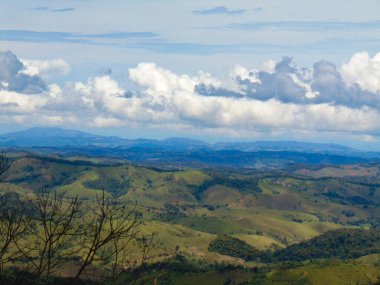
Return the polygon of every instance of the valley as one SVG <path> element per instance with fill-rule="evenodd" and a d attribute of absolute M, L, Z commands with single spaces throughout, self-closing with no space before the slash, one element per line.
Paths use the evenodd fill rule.
<path fill-rule="evenodd" d="M 380 258 L 380 245 L 375 244 L 367 251 L 365 245 L 359 242 L 356 253 L 338 256 L 334 253 L 318 256 L 302 251 L 287 253 L 293 246 L 331 232 L 331 237 L 324 241 L 328 249 L 330 243 L 339 238 L 334 235 L 343 229 L 361 230 L 357 239 L 362 240 L 369 229 L 375 231 L 380 224 L 380 165 L 373 161 L 351 164 L 294 164 L 288 168 L 249 169 L 233 167 L 211 167 L 199 168 L 165 166 L 161 168 L 149 165 L 138 165 L 127 160 L 106 157 L 66 156 L 51 154 L 35 154 L 28 152 L 10 152 L 8 156 L 12 161 L 11 167 L 3 176 L 3 181 L 0 185 L 2 195 L 12 192 L 22 196 L 33 196 L 40 190 L 64 195 L 72 198 L 76 197 L 85 204 L 91 204 L 103 193 L 121 203 L 128 201 L 136 204 L 144 219 L 140 232 L 149 235 L 154 235 L 155 245 L 152 249 L 150 264 L 162 264 L 162 273 L 165 278 L 176 280 L 188 275 L 199 280 L 213 274 L 213 270 L 202 267 L 217 263 L 232 266 L 222 279 L 240 270 L 244 270 L 245 282 L 257 279 L 258 284 L 288 284 L 276 282 L 285 275 L 293 279 L 298 274 L 323 274 L 325 269 L 343 273 L 354 264 L 363 279 L 377 280 L 377 263 Z M 237 250 L 242 246 L 257 252 L 253 257 L 240 256 L 235 250 L 226 251 L 210 250 L 210 244 L 221 237 L 229 237 L 238 241 Z M 177 274 L 167 272 L 165 266 L 173 266 L 179 257 L 191 263 L 200 262 L 202 270 L 193 264 L 197 273 L 180 270 Z M 351 246 L 347 245 L 341 251 L 347 251 Z M 286 261 L 294 265 L 279 265 Z M 129 258 L 138 258 L 135 252 Z M 277 259 L 270 256 L 288 256 Z M 309 284 L 327 284 L 314 281 Z M 316 263 L 312 260 L 321 260 Z"/>

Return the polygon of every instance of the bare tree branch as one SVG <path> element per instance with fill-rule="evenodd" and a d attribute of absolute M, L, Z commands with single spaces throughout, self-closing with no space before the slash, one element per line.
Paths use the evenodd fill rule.
<path fill-rule="evenodd" d="M 8 158 L 7 157 L 5 152 L 1 152 L 3 153 L 0 153 L 0 183 L 2 180 L 2 176 L 8 171 L 12 164 L 12 161 Z"/>
<path fill-rule="evenodd" d="M 119 261 L 124 258 L 122 254 L 133 239 L 135 239 L 139 231 L 139 228 L 142 222 L 142 217 L 141 213 L 137 211 L 135 203 L 131 209 L 127 209 L 126 205 L 118 203 L 115 199 L 107 198 L 103 189 L 102 195 L 97 197 L 95 206 L 88 206 L 89 216 L 84 220 L 84 224 L 85 231 L 82 237 L 81 246 L 83 250 L 80 267 L 76 275 L 76 279 L 85 274 L 87 268 L 95 263 L 111 261 L 111 271 L 110 278 L 115 278 L 118 267 L 122 268 Z"/>
<path fill-rule="evenodd" d="M 10 192 L 9 193 L 0 197 L 0 269 L 3 269 L 4 265 L 5 265 L 17 258 L 20 254 L 19 252 L 11 251 L 10 247 L 12 243 L 16 243 L 23 238 L 26 234 L 28 226 L 30 222 L 30 218 L 26 215 L 25 210 L 25 206 L 24 202 L 20 200 L 19 196 L 16 193 Z"/>
<path fill-rule="evenodd" d="M 50 193 L 40 192 L 34 197 L 29 199 L 29 202 L 35 223 L 28 225 L 27 232 L 35 242 L 25 241 L 25 240 L 17 242 L 17 248 L 32 265 L 38 279 L 42 279 L 47 282 L 61 265 L 74 257 L 74 252 L 69 249 L 74 247 L 76 232 L 77 219 L 79 216 L 81 202 L 76 198 L 68 198 L 63 195 L 56 192 Z"/>

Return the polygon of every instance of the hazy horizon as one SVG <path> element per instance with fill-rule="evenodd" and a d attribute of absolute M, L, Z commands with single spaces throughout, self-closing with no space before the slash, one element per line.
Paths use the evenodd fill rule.
<path fill-rule="evenodd" d="M 368 148 L 368 145 L 353 144 L 342 142 L 337 141 L 337 142 L 319 140 L 299 140 L 295 139 L 291 140 L 268 139 L 269 140 L 252 139 L 226 138 L 205 137 L 189 136 L 169 136 L 171 135 L 166 136 L 161 134 L 161 136 L 152 136 L 148 137 L 140 136 L 136 136 L 127 133 L 121 134 L 116 134 L 111 131 L 110 133 L 99 132 L 95 129 L 96 130 L 88 129 L 80 129 L 60 127 L 33 127 L 31 128 L 26 128 L 16 129 L 9 131 L 4 131 L 0 132 L 0 136 L 6 135 L 14 133 L 24 132 L 35 129 L 42 131 L 54 130 L 73 131 L 77 131 L 82 133 L 86 133 L 92 135 L 107 137 L 118 137 L 122 139 L 129 140 L 155 140 L 162 141 L 172 139 L 181 139 L 196 140 L 204 142 L 209 144 L 224 143 L 245 143 L 268 142 L 279 142 L 277 143 L 286 142 L 304 143 L 319 144 L 328 144 L 339 145 L 361 151 L 377 152 L 380 151 L 380 148 Z"/>

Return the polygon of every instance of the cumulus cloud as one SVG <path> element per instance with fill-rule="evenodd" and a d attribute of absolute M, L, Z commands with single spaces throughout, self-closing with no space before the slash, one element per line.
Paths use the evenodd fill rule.
<path fill-rule="evenodd" d="M 36 75 L 30 75 L 23 73 L 25 68 L 22 62 L 10 51 L 0 52 L 0 89 L 28 94 L 39 93 L 46 89 L 46 85 L 40 77 Z"/>
<path fill-rule="evenodd" d="M 281 61 L 276 64 L 273 69 L 268 71 L 260 70 L 248 70 L 247 68 L 239 67 L 235 71 L 235 77 L 233 78 L 247 97 L 253 98 L 259 100 L 266 100 L 275 99 L 282 102 L 289 103 L 306 103 L 308 98 L 318 95 L 312 92 L 310 85 L 311 83 L 307 69 L 299 69 L 292 65 L 292 59 L 289 57 L 284 57 Z"/>
<path fill-rule="evenodd" d="M 367 107 L 356 109 L 343 106 L 335 106 L 328 104 L 312 104 L 304 105 L 279 101 L 275 97 L 265 101 L 252 99 L 248 97 L 243 98 L 216 96 L 203 96 L 193 91 L 190 87 L 196 86 L 201 79 L 200 77 L 191 78 L 187 76 L 178 76 L 166 70 L 159 68 L 154 65 L 140 65 L 135 69 L 131 70 L 131 79 L 145 88 L 141 95 L 141 100 L 145 100 L 145 107 L 142 111 L 153 113 L 165 113 L 171 119 L 192 125 L 213 128 L 232 128 L 246 130 L 284 130 L 296 127 L 301 130 L 313 129 L 321 131 L 325 130 L 344 131 L 365 131 L 377 128 L 375 123 L 379 116 L 378 112 Z M 161 96 L 165 98 L 159 105 L 155 104 L 156 100 L 155 96 Z"/>
<path fill-rule="evenodd" d="M 35 60 L 21 59 L 24 69 L 19 72 L 31 76 L 40 76 L 43 78 L 51 78 L 56 76 L 60 76 L 68 74 L 70 70 L 70 66 L 66 61 L 62 59 L 44 60 Z"/>
<path fill-rule="evenodd" d="M 20 77 L 25 84 L 33 85 L 32 79 L 42 74 L 42 64 L 38 65 L 38 72 L 33 70 L 27 63 L 23 63 L 10 53 L 5 56 L 3 52 L 3 58 L 0 62 L 0 76 L 3 88 L 0 92 L 0 109 L 2 122 L 26 123 L 32 121 L 41 124 L 71 124 L 103 128 L 128 126 L 133 127 L 178 129 L 190 131 L 195 130 L 222 135 L 272 134 L 305 133 L 338 133 L 361 137 L 371 137 L 380 133 L 380 108 L 378 102 L 379 94 L 366 89 L 360 82 L 365 82 L 363 74 L 351 72 L 348 80 L 342 69 L 354 70 L 355 55 L 349 62 L 340 69 L 330 62 L 324 61 L 317 62 L 312 68 L 298 68 L 288 56 L 276 64 L 272 61 L 265 63 L 263 69 L 251 69 L 237 65 L 230 74 L 237 87 L 233 90 L 228 85 L 203 71 L 193 76 L 176 74 L 153 63 L 142 63 L 129 70 L 129 78 L 138 88 L 134 90 L 127 90 L 109 75 L 93 77 L 84 82 L 69 83 L 62 87 L 52 84 L 34 94 L 9 89 L 10 83 L 15 77 Z M 47 66 L 44 72 L 49 73 Z"/>
<path fill-rule="evenodd" d="M 45 106 L 47 102 L 46 98 L 41 97 L 43 96 L 38 96 L 22 94 L 16 92 L 10 91 L 6 91 L 2 90 L 0 93 L 0 110 L 4 113 L 30 113 L 34 112 L 39 111 L 39 109 Z"/>
<path fill-rule="evenodd" d="M 286 103 L 309 104 L 324 104 L 341 105 L 356 108 L 360 108 L 364 106 L 373 106 L 380 107 L 380 96 L 374 93 L 376 84 L 377 74 L 375 57 L 367 62 L 367 66 L 366 73 L 359 71 L 357 61 L 357 55 L 354 55 L 348 64 L 342 66 L 342 74 L 334 63 L 322 60 L 314 64 L 313 68 L 300 68 L 292 63 L 292 58 L 286 57 L 276 64 L 273 71 L 255 70 L 250 70 L 244 67 L 237 66 L 231 76 L 245 96 L 262 101 L 273 99 Z"/>
<path fill-rule="evenodd" d="M 363 89 L 372 92 L 376 93 L 380 93 L 380 53 L 378 53 L 371 58 L 367 52 L 360 52 L 353 55 L 349 62 L 343 65 L 341 69 L 343 78 L 347 83 L 351 84 L 357 84 Z"/>

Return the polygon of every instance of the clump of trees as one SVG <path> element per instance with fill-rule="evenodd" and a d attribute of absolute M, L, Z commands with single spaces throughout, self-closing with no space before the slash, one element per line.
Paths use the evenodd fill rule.
<path fill-rule="evenodd" d="M 372 254 L 376 254 L 380 253 L 380 231 L 375 229 L 338 229 L 329 231 L 321 235 L 311 239 L 274 252 L 273 259 L 281 262 L 286 261 L 303 261 L 313 259 L 328 259 L 332 258 L 345 259 L 350 259 Z"/>
<path fill-rule="evenodd" d="M 242 240 L 226 235 L 219 236 L 209 243 L 209 251 L 216 252 L 220 254 L 241 258 L 247 261 L 260 261 L 265 263 L 300 262 L 317 259 L 352 259 L 371 254 L 380 254 L 380 230 L 374 229 L 360 229 L 342 229 L 332 230 L 314 238 L 287 247 L 282 249 L 261 251 L 256 249 Z"/>
<path fill-rule="evenodd" d="M 261 251 L 257 249 L 243 241 L 237 238 L 232 237 L 228 235 L 221 235 L 209 243 L 208 250 L 212 252 L 216 252 L 220 254 L 225 255 L 231 256 L 243 259 L 247 261 L 260 260 L 268 260 L 268 253 L 264 251 Z"/>
<path fill-rule="evenodd" d="M 100 282 L 106 281 L 110 283 L 116 280 L 125 272 L 146 263 L 153 241 L 153 236 L 148 237 L 141 234 L 140 227 L 143 221 L 142 215 L 137 209 L 137 205 L 128 201 L 117 200 L 107 196 L 105 191 L 93 201 L 82 202 L 76 197 L 70 197 L 62 193 L 41 191 L 35 194 L 21 196 L 14 192 L 8 192 L 0 197 L 0 278 L 13 267 L 20 270 L 29 276 L 29 280 L 33 279 L 36 284 L 50 284 L 66 263 L 71 265 L 72 279 L 74 283 L 84 279 Z M 4 154 L 0 154 L 0 182 L 3 175 L 11 166 L 11 162 Z M 130 256 L 132 245 L 138 241 L 141 257 L 140 261 L 131 262 Z"/>

